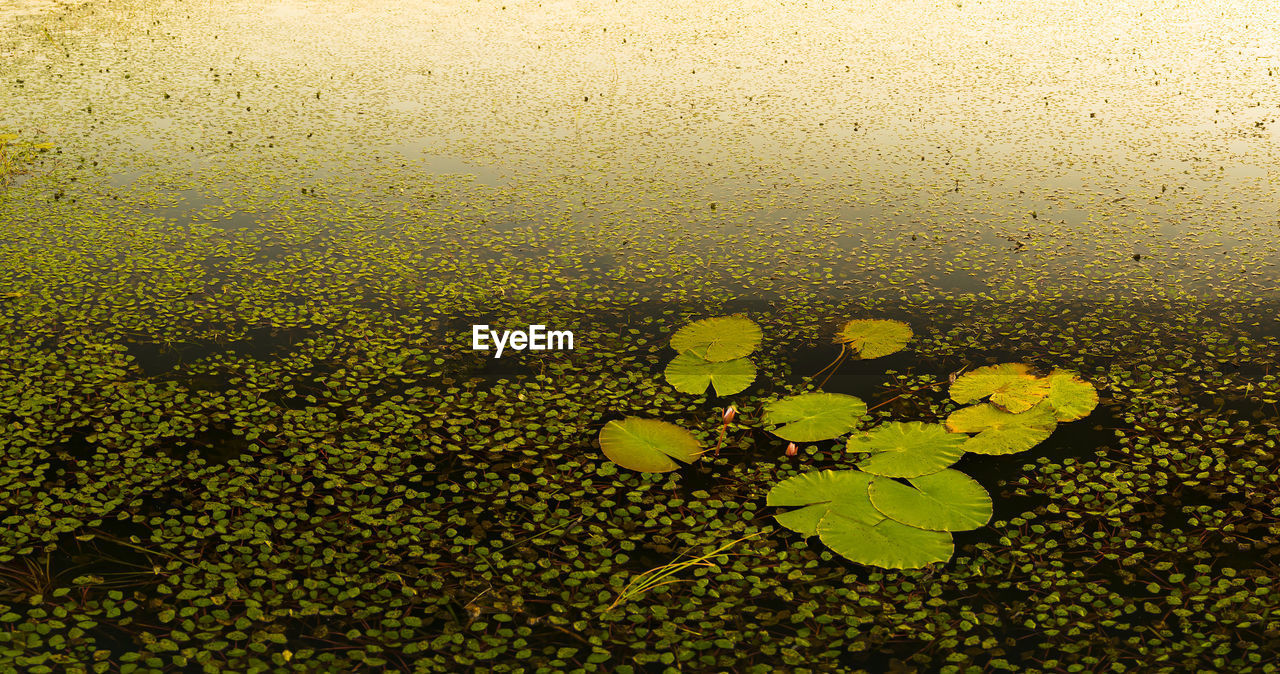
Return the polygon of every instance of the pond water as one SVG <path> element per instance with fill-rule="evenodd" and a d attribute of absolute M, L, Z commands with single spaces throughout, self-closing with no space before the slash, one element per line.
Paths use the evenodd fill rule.
<path fill-rule="evenodd" d="M 1100 671 L 1113 667 L 1249 670 L 1280 645 L 1274 620 L 1277 537 L 1277 283 L 1280 279 L 1280 39 L 1263 2 L 878 2 L 329 1 L 0 1 L 0 131 L 16 144 L 47 144 L 0 191 L 0 445 L 7 467 L 0 482 L 0 621 L 47 626 L 0 642 L 0 661 L 54 668 L 103 661 L 169 671 L 191 666 L 454 670 L 520 662 L 548 669 L 769 671 L 772 666 Z M 956 537 L 955 558 L 924 570 L 878 570 L 850 562 L 774 523 L 763 495 L 791 474 L 848 465 L 841 444 L 813 443 L 792 458 L 759 421 L 764 402 L 803 390 L 840 351 L 831 336 L 846 319 L 900 319 L 916 333 L 906 352 L 843 365 L 821 387 L 879 404 L 870 421 L 946 419 L 948 374 L 1004 361 L 1075 370 L 1101 390 L 1099 410 L 1023 454 L 962 460 L 996 504 L 991 525 Z M 744 311 L 765 329 L 755 385 L 730 399 L 678 394 L 663 383 L 670 334 L 691 320 Z M 601 455 L 597 437 L 606 421 L 632 415 L 677 421 L 711 444 L 729 401 L 742 410 L 740 433 L 720 454 L 663 476 L 618 469 Z M 575 349 L 494 359 L 471 350 L 471 324 L 511 328 L 538 323 L 575 332 Z M 684 570 L 677 582 L 605 611 L 635 574 L 759 531 L 716 566 Z"/>

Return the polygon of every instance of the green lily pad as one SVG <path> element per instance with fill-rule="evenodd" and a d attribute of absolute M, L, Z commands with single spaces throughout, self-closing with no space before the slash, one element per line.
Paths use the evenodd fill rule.
<path fill-rule="evenodd" d="M 776 514 L 775 518 L 782 526 L 807 536 L 815 535 L 820 521 L 834 505 L 843 505 L 863 520 L 873 525 L 885 517 L 874 508 L 868 496 L 868 489 L 872 476 L 857 470 L 832 471 L 824 470 L 795 476 L 776 484 L 766 496 L 766 505 L 779 507 L 804 506 L 797 509 Z"/>
<path fill-rule="evenodd" d="M 717 395 L 724 396 L 740 392 L 750 386 L 756 376 L 756 370 L 752 361 L 746 358 L 739 358 L 727 361 L 715 362 L 705 360 L 687 351 L 673 359 L 664 372 L 667 382 L 680 392 L 698 395 L 705 393 L 708 385 L 713 386 Z"/>
<path fill-rule="evenodd" d="M 1011 454 L 1028 450 L 1049 437 L 1058 423 L 1051 406 L 1043 402 L 1025 413 L 1015 414 L 1001 410 L 990 404 L 985 403 L 955 410 L 947 419 L 946 426 L 953 433 L 978 433 L 962 444 L 964 451 L 993 455 Z"/>
<path fill-rule="evenodd" d="M 677 460 L 690 463 L 698 459 L 704 450 L 695 437 L 686 430 L 673 424 L 658 420 L 629 417 L 620 421 L 616 420 L 608 422 L 601 431 L 599 438 L 601 447 L 606 457 L 623 467 L 642 472 L 668 472 L 679 468 Z"/>
<path fill-rule="evenodd" d="M 950 388 L 951 398 L 958 403 L 967 404 L 989 397 L 992 403 L 1012 413 L 1019 413 L 1029 409 L 1044 399 L 1049 394 L 1049 382 L 1032 374 L 1030 365 L 1015 363 L 1005 363 L 976 369 L 957 378 Z"/>
<path fill-rule="evenodd" d="M 674 334 L 670 343 L 672 348 L 681 353 L 688 351 L 705 360 L 715 362 L 726 361 L 750 355 L 759 345 L 762 338 L 762 329 L 752 321 L 742 316 L 730 316 L 700 320 L 683 327 Z"/>
<path fill-rule="evenodd" d="M 847 344 L 856 351 L 864 359 L 876 358 L 894 353 L 904 348 L 913 335 L 911 328 L 905 323 L 893 320 L 877 319 L 854 319 L 846 323 L 837 333 L 836 342 Z"/>
<path fill-rule="evenodd" d="M 1047 377 L 1050 387 L 1047 399 L 1059 421 L 1074 421 L 1085 417 L 1095 409 L 1099 400 L 1096 388 L 1090 383 L 1080 378 L 1076 373 L 1063 370 L 1055 370 Z"/>
<path fill-rule="evenodd" d="M 948 469 L 911 479 L 911 487 L 884 477 L 874 477 L 867 491 L 871 502 L 882 514 L 900 523 L 919 528 L 937 531 L 959 531 L 972 529 L 985 525 L 992 516 L 992 500 L 982 485 L 960 471 Z"/>
<path fill-rule="evenodd" d="M 856 466 L 865 472 L 886 477 L 912 478 L 937 472 L 957 462 L 963 454 L 964 437 L 947 431 L 942 425 L 919 422 L 894 422 L 881 425 L 859 436 L 851 437 L 846 445 L 848 450 L 856 452 L 868 452 L 874 454 Z"/>
<path fill-rule="evenodd" d="M 808 442 L 832 439 L 858 427 L 861 417 L 866 411 L 866 405 L 858 398 L 842 394 L 824 393 L 806 393 L 771 402 L 765 405 L 764 424 L 778 426 L 772 432 L 779 437 L 794 442 Z"/>
<path fill-rule="evenodd" d="M 903 569 L 918 568 L 937 562 L 946 562 L 953 554 L 954 544 L 950 533 L 925 530 L 903 524 L 887 517 L 870 524 L 859 508 L 841 504 L 832 506 L 818 524 L 817 531 L 821 541 L 835 552 L 854 562 L 878 567 Z"/>

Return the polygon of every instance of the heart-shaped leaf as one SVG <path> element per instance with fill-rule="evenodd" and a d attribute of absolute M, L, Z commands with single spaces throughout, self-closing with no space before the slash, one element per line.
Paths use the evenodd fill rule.
<path fill-rule="evenodd" d="M 911 328 L 905 323 L 893 320 L 877 319 L 854 319 L 846 323 L 837 333 L 836 342 L 847 344 L 865 359 L 876 358 L 894 353 L 904 348 L 913 335 Z"/>
<path fill-rule="evenodd" d="M 601 431 L 599 438 L 601 447 L 606 457 L 623 467 L 643 472 L 667 472 L 677 469 L 679 465 L 676 460 L 690 463 L 698 459 L 704 449 L 693 435 L 681 427 L 659 420 L 629 417 L 620 421 L 616 420 L 608 422 Z"/>
<path fill-rule="evenodd" d="M 900 523 L 919 528 L 938 531 L 959 531 L 972 529 L 985 525 L 992 517 L 992 500 L 984 488 L 977 482 L 960 471 L 948 469 L 911 479 L 911 487 L 883 476 L 872 479 L 868 492 L 872 504 L 884 515 Z"/>
<path fill-rule="evenodd" d="M 732 360 L 717 362 L 705 360 L 690 352 L 684 352 L 673 359 L 664 372 L 667 382 L 680 392 L 698 395 L 705 393 L 708 385 L 713 386 L 717 395 L 722 396 L 731 395 L 746 389 L 755 380 L 756 372 L 754 364 L 748 358 L 737 358 Z"/>
<path fill-rule="evenodd" d="M 950 559 L 954 549 L 951 535 L 945 532 L 929 531 L 905 525 L 886 517 L 870 524 L 859 508 L 838 504 L 831 507 L 818 524 L 817 531 L 821 541 L 835 552 L 857 563 L 881 567 L 902 569 L 919 568 L 931 563 L 944 562 Z"/>
<path fill-rule="evenodd" d="M 822 393 L 806 393 L 766 403 L 763 420 L 765 424 L 778 426 L 772 432 L 779 437 L 794 442 L 808 442 L 832 439 L 858 427 L 867 406 L 858 398 L 842 394 Z"/>
<path fill-rule="evenodd" d="M 1095 409 L 1099 400 L 1096 388 L 1090 383 L 1080 378 L 1076 373 L 1062 370 L 1055 370 L 1047 377 L 1050 389 L 1046 399 L 1053 409 L 1059 421 L 1074 421 L 1085 417 Z"/>
<path fill-rule="evenodd" d="M 984 403 L 954 411 L 947 419 L 946 425 L 949 430 L 956 433 L 978 433 L 962 444 L 963 450 L 976 453 L 1001 455 L 1026 451 L 1049 437 L 1057 425 L 1057 420 L 1051 407 L 1047 404 L 1041 404 L 1024 413 L 1014 414 L 1001 410 L 990 404 Z"/>
<path fill-rule="evenodd" d="M 742 316 L 730 316 L 700 320 L 683 327 L 672 336 L 670 344 L 672 348 L 681 353 L 688 351 L 705 360 L 715 362 L 725 361 L 747 356 L 757 348 L 762 338 L 762 332 L 759 326 L 752 321 Z"/>
<path fill-rule="evenodd" d="M 990 396 L 990 401 L 1001 408 L 1013 413 L 1026 411 L 1045 398 L 1049 392 L 1049 382 L 1032 374 L 1030 365 L 1015 363 L 1005 363 L 976 369 L 957 378 L 950 388 L 950 397 L 958 403 L 967 404 Z"/>
<path fill-rule="evenodd" d="M 818 523 L 832 506 L 839 504 L 844 506 L 872 525 L 885 517 L 872 506 L 868 496 L 868 486 L 873 476 L 856 470 L 833 471 L 824 470 L 795 476 L 776 484 L 767 495 L 766 504 L 770 506 L 803 506 L 797 509 L 776 514 L 775 518 L 782 526 L 807 536 L 816 535 Z"/>
<path fill-rule="evenodd" d="M 865 472 L 886 477 L 912 478 L 939 471 L 953 464 L 960 459 L 964 452 L 962 448 L 965 438 L 954 433 L 949 433 L 942 425 L 917 422 L 895 422 L 882 425 L 860 435 L 851 437 L 845 446 L 851 451 L 872 453 L 872 456 L 859 463 L 857 467 Z"/>

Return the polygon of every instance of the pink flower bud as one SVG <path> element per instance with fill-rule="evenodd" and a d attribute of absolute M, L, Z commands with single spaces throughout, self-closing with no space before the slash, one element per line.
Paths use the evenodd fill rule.
<path fill-rule="evenodd" d="M 735 406 L 731 405 L 724 410 L 723 416 L 723 420 L 725 425 L 731 424 L 736 416 L 737 411 Z"/>
<path fill-rule="evenodd" d="M 795 442 L 792 442 L 787 446 L 785 454 L 789 457 L 793 457 L 797 455 L 798 451 L 798 447 Z"/>

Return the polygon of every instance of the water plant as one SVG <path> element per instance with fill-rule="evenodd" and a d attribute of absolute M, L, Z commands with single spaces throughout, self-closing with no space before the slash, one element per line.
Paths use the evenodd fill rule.
<path fill-rule="evenodd" d="M 950 468 L 966 453 L 997 455 L 1026 451 L 1050 436 L 1061 420 L 1083 419 L 1097 404 L 1096 389 L 1073 372 L 1057 370 L 1042 378 L 1026 363 L 1006 363 L 976 369 L 951 379 L 949 398 L 958 403 L 982 402 L 952 411 L 943 424 L 916 421 L 887 422 L 848 438 L 844 446 L 851 455 L 864 456 L 851 470 L 808 472 L 780 482 L 767 493 L 767 506 L 799 508 L 775 514 L 778 524 L 809 537 L 815 535 L 832 550 L 854 562 L 889 568 L 916 568 L 949 560 L 954 550 L 950 532 L 979 528 L 992 518 L 992 500 L 984 488 L 969 476 Z M 700 393 L 716 381 L 709 366 L 737 363 L 758 344 L 761 336 L 755 324 L 743 316 L 700 320 L 676 332 L 671 345 L 682 353 L 666 370 L 668 383 L 690 383 L 688 392 Z M 785 456 L 796 456 L 797 443 L 835 439 L 858 428 L 868 410 L 863 400 L 847 394 L 808 392 L 765 402 L 761 423 L 766 430 L 789 443 Z M 679 467 L 671 456 L 690 462 L 699 454 L 697 441 L 686 431 L 666 422 L 630 418 L 608 423 L 599 435 L 602 449 L 613 462 L 639 471 L 664 472 Z M 909 327 L 895 321 L 859 319 L 845 323 L 836 339 L 870 358 L 903 349 L 912 334 Z M 737 407 L 724 410 L 717 454 Z M 663 576 L 661 567 L 636 587 L 649 587 Z M 735 392 L 746 388 L 751 381 L 729 380 Z M 697 378 L 680 374 L 693 367 L 699 368 Z M 715 362 L 704 359 L 709 354 L 726 360 Z"/>
<path fill-rule="evenodd" d="M 644 472 L 667 472 L 679 468 L 677 461 L 689 463 L 697 460 L 704 451 L 699 442 L 686 430 L 673 424 L 659 420 L 629 417 L 620 421 L 612 421 L 605 425 L 600 434 L 599 441 L 603 452 L 609 459 L 626 468 Z"/>
<path fill-rule="evenodd" d="M 868 458 L 856 464 L 859 469 L 868 473 L 889 478 L 914 478 L 937 472 L 957 462 L 964 453 L 964 438 L 948 431 L 942 425 L 919 422 L 891 422 L 879 426 L 866 433 L 851 437 L 846 444 L 848 451 L 870 454 Z"/>
<path fill-rule="evenodd" d="M 1008 26 L 1009 12 L 965 9 L 965 20 L 890 3 L 874 34 L 805 39 L 804 22 L 833 18 L 787 5 L 729 42 L 759 57 L 720 87 L 662 34 L 565 33 L 563 21 L 526 21 L 489 3 L 469 14 L 489 35 L 519 22 L 530 39 L 460 52 L 454 41 L 420 39 L 458 19 L 456 11 L 397 13 L 398 31 L 377 30 L 386 12 L 304 12 L 310 42 L 266 2 L 170 13 L 167 3 L 81 3 L 81 8 L 9 22 L 2 31 L 4 125 L 56 132 L 66 153 L 0 191 L 0 566 L 13 572 L 0 603 L 0 670 L 9 671 L 712 671 L 1272 671 L 1277 648 L 1280 337 L 1277 329 L 1274 209 L 1265 178 L 1233 179 L 1242 162 L 1274 167 L 1268 112 L 1242 99 L 1271 73 L 1245 50 L 1202 50 L 1210 76 L 1176 84 L 1195 100 L 1240 102 L 1169 114 L 1232 141 L 1171 131 L 1147 103 L 1173 91 L 1163 71 L 1152 96 L 1114 96 L 1098 121 L 1048 99 L 1034 118 L 985 103 L 1026 100 L 1022 79 L 985 74 L 1039 64 L 1106 98 L 1107 77 L 1069 77 L 1091 64 L 1024 31 L 1000 42 L 1012 59 L 987 59 L 949 76 L 880 96 L 903 62 L 880 58 L 886 48 L 929 69 L 964 56 L 974 28 Z M 830 332 L 853 317 L 912 317 L 910 352 L 855 364 L 860 374 L 818 388 L 864 399 L 869 413 L 849 436 L 891 422 L 944 423 L 957 404 L 946 395 L 947 373 L 1011 360 L 1070 369 L 1105 392 L 1105 406 L 1077 424 L 1061 417 L 1049 439 L 1022 454 L 966 455 L 955 465 L 989 489 L 997 513 L 981 533 L 956 533 L 952 561 L 904 571 L 862 566 L 776 523 L 763 495 L 777 483 L 805 470 L 857 467 L 842 438 L 796 446 L 763 430 L 762 406 L 815 368 L 783 346 Z M 766 327 L 768 347 L 748 355 L 758 372 L 751 388 L 722 400 L 677 391 L 664 380 L 669 335 L 685 315 L 717 316 L 727 301 Z M 722 457 L 663 474 L 628 471 L 592 451 L 600 426 L 624 415 L 676 422 L 707 445 L 730 401 L 743 411 L 729 427 Z M 452 337 L 477 318 L 517 325 L 543 321 L 582 330 L 578 352 L 479 363 Z M 620 38 L 620 96 L 594 90 L 581 111 L 583 153 L 562 152 L 565 91 L 603 81 L 586 58 Z M 761 530 L 724 556 L 602 613 L 635 573 Z M 494 190 L 385 147 L 411 133 L 430 137 L 431 149 L 499 167 L 511 180 Z M 987 133 L 908 133 L 937 100 L 975 95 Z M 1180 30 L 1140 21 L 1145 37 L 1197 45 L 1198 19 Z M 844 106 L 836 119 L 814 120 L 803 107 L 833 85 Z M 666 6 L 676 25 L 696 25 L 702 5 Z M 19 582 L 47 557 L 50 583 Z M 853 60 L 854 77 L 811 66 Z M 415 115 L 396 105 L 408 99 L 438 103 Z M 1222 27 L 1241 15 L 1218 12 L 1204 20 Z M 698 134 L 630 132 L 689 126 Z M 714 97 L 689 111 L 690 90 Z M 911 49 L 925 28 L 935 49 Z M 1098 131 L 1126 142 L 1097 148 Z M 791 84 L 814 96 L 779 98 Z M 511 77 L 516 62 L 539 77 Z"/>
<path fill-rule="evenodd" d="M 724 544 L 709 552 L 686 559 L 680 559 L 689 553 L 683 553 L 671 562 L 648 570 L 634 576 L 618 594 L 614 601 L 603 610 L 609 611 L 628 601 L 632 600 L 655 588 L 682 581 L 671 577 L 685 569 L 696 566 L 707 567 L 716 567 L 717 563 L 712 560 L 739 543 L 764 533 L 756 532 Z"/>
<path fill-rule="evenodd" d="M 771 432 L 784 440 L 799 442 L 811 442 L 834 438 L 856 428 L 866 410 L 866 404 L 854 396 L 830 393 L 805 393 L 766 403 L 762 422 L 772 428 Z"/>
<path fill-rule="evenodd" d="M 732 395 L 748 388 L 756 378 L 755 365 L 746 357 L 758 347 L 763 334 L 758 325 L 744 316 L 730 316 L 702 320 L 686 325 L 671 337 L 670 346 L 679 353 L 668 365 L 664 374 L 666 381 L 679 392 L 702 395 L 710 385 L 718 396 Z"/>
<path fill-rule="evenodd" d="M 0 133 L 0 188 L 12 183 L 15 177 L 27 171 L 29 166 L 44 152 L 55 147 L 52 143 L 39 143 L 28 140 L 23 140 L 19 134 L 11 133 Z"/>

